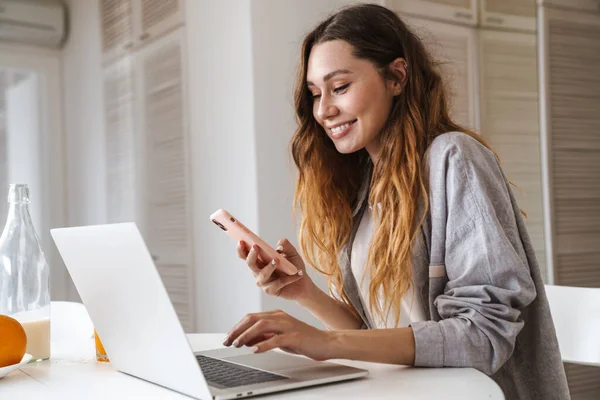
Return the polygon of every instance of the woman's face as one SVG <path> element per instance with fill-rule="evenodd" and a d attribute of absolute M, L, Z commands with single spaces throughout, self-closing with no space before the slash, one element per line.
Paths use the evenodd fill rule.
<path fill-rule="evenodd" d="M 390 112 L 394 95 L 398 95 L 397 88 L 390 81 L 386 81 L 371 62 L 353 57 L 352 46 L 345 41 L 336 40 L 322 43 L 313 46 L 308 60 L 307 85 L 313 97 L 313 114 L 317 122 L 321 125 L 340 153 L 349 154 L 365 148 L 374 162 L 378 158 L 380 147 L 379 136 L 386 122 Z"/>

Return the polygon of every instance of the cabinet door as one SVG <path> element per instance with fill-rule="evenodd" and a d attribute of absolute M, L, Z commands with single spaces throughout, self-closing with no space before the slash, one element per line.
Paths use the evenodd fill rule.
<path fill-rule="evenodd" d="M 544 61 L 542 85 L 544 103 L 542 124 L 546 126 L 547 156 L 548 160 L 553 247 L 555 284 L 575 286 L 600 287 L 600 248 L 600 180 L 598 176 L 600 169 L 600 136 L 597 131 L 600 124 L 600 83 L 597 66 L 600 62 L 600 13 L 585 13 L 540 7 L 540 56 Z M 572 398 L 600 398 L 600 369 L 578 365 L 567 364 L 565 369 Z"/>
<path fill-rule="evenodd" d="M 134 86 L 131 56 L 125 56 L 104 67 L 104 74 L 105 155 L 106 159 L 106 214 L 108 223 L 139 221 L 139 193 L 136 162 L 137 145 L 134 122 Z"/>
<path fill-rule="evenodd" d="M 536 17 L 536 5 L 535 0 L 480 0 L 481 9 L 479 14 L 481 26 L 491 28 L 535 32 L 537 24 Z"/>
<path fill-rule="evenodd" d="M 184 18 L 184 0 L 135 0 L 136 8 L 136 17 L 139 21 L 139 34 L 138 38 L 141 44 L 151 41 L 172 31 L 183 24 Z"/>
<path fill-rule="evenodd" d="M 475 130 L 478 125 L 476 107 L 476 51 L 475 28 L 466 27 L 403 16 L 404 20 L 421 39 L 436 61 L 440 63 L 440 70 L 449 90 L 450 110 L 452 118 L 461 125 Z"/>
<path fill-rule="evenodd" d="M 9 185 L 8 178 L 8 161 L 7 146 L 8 148 L 6 121 L 6 108 L 5 91 L 9 84 L 8 71 L 6 70 L 0 69 L 0 220 L 0 224 L 5 222 L 8 211 L 8 203 L 2 199 L 7 198 Z"/>
<path fill-rule="evenodd" d="M 597 75 L 600 62 L 600 14 L 583 13 L 541 8 L 540 54 L 546 66 L 542 85 L 545 92 L 544 122 L 547 127 L 546 131 L 548 156 L 551 161 L 550 174 L 555 264 L 554 273 L 557 285 L 600 287 L 600 266 L 597 261 L 600 257 L 600 180 L 598 174 L 600 170 L 600 136 L 597 131 L 600 124 L 600 80 Z"/>
<path fill-rule="evenodd" d="M 477 0 L 386 0 L 385 5 L 397 12 L 408 14 L 419 18 L 429 18 L 449 22 L 473 26 L 477 24 L 477 15 L 478 9 L 477 4 Z"/>
<path fill-rule="evenodd" d="M 193 241 L 192 232 L 193 222 L 190 179 L 189 141 L 187 131 L 187 121 L 183 52 L 183 30 L 177 30 L 143 48 L 138 55 L 139 76 L 140 120 L 142 143 L 142 178 L 144 189 L 144 220 L 141 226 L 150 251 L 184 329 L 189 333 L 195 329 Z"/>
<path fill-rule="evenodd" d="M 539 106 L 537 60 L 537 40 L 535 34 L 494 31 L 480 31 L 479 42 L 480 92 L 481 134 L 499 155 L 505 174 L 517 187 L 512 188 L 521 209 L 528 213 L 525 221 L 543 276 L 546 276 L 545 270 L 546 258 L 542 181 L 542 169 L 540 149 Z"/>
<path fill-rule="evenodd" d="M 560 8 L 568 10 L 576 10 L 585 11 L 600 12 L 600 0 L 538 0 L 543 6 L 554 7 Z"/>
<path fill-rule="evenodd" d="M 600 134 L 600 82 L 598 71 L 600 60 L 600 13 L 570 11 L 565 8 L 552 8 L 540 7 L 539 53 L 543 63 L 541 87 L 543 95 L 542 124 L 547 144 L 542 148 L 547 154 L 549 194 L 551 213 L 555 284 L 573 286 L 600 287 L 600 201 Z M 566 363 L 565 368 L 572 399 L 600 399 L 600 368 Z M 583 1 L 569 1 L 570 5 L 582 4 Z"/>
<path fill-rule="evenodd" d="M 129 50 L 133 47 L 134 37 L 134 28 L 132 0 L 99 0 L 100 16 L 100 23 L 102 46 L 105 61 L 109 61 Z"/>

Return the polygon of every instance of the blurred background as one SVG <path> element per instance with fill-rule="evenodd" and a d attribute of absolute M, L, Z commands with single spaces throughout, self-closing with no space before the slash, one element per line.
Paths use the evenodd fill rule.
<path fill-rule="evenodd" d="M 135 220 L 142 232 L 184 327 L 189 332 L 225 332 L 246 313 L 279 308 L 320 327 L 318 321 L 295 305 L 265 296 L 257 287 L 245 264 L 236 257 L 235 244 L 208 221 L 210 213 L 224 207 L 273 245 L 282 236 L 296 244 L 297 227 L 291 213 L 296 173 L 289 155 L 289 141 L 295 129 L 292 93 L 302 36 L 331 12 L 355 0 L 0 0 L 0 219 L 7 215 L 6 196 L 9 182 L 29 183 L 32 198 L 31 213 L 51 267 L 53 300 L 78 300 L 78 295 L 50 239 L 49 228 Z M 600 78 L 600 0 L 378 0 L 395 11 L 419 34 L 439 61 L 452 95 L 452 114 L 458 122 L 479 132 L 498 152 L 522 209 L 528 213 L 526 222 L 547 284 L 600 287 Z M 566 365 L 574 398 L 600 398 L 600 374 L 597 368 Z M 324 279 L 311 275 L 325 288 Z"/>

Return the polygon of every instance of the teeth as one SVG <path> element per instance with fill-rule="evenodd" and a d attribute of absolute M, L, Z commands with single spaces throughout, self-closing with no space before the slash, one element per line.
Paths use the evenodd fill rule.
<path fill-rule="evenodd" d="M 341 125 L 330 129 L 333 134 L 336 134 L 340 133 L 350 126 L 352 124 L 350 123 L 345 123 L 347 124 Z"/>

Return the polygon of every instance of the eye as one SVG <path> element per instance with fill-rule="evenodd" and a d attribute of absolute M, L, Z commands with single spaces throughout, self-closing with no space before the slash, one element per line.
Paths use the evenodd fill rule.
<path fill-rule="evenodd" d="M 348 83 L 341 86 L 334 88 L 334 93 L 339 94 L 343 93 L 347 90 L 350 85 L 350 83 Z"/>
<path fill-rule="evenodd" d="M 321 96 L 321 94 L 317 93 L 311 95 L 314 100 L 316 100 L 320 98 Z"/>

